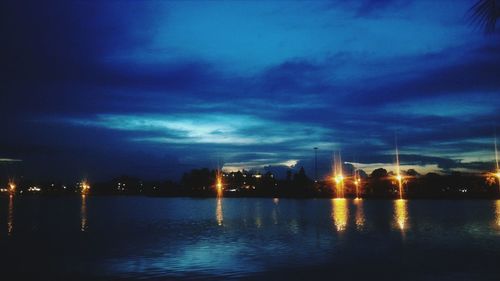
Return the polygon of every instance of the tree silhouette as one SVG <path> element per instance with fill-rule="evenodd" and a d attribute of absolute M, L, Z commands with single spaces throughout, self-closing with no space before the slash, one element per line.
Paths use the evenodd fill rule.
<path fill-rule="evenodd" d="M 370 175 L 371 178 L 378 180 L 385 178 L 388 176 L 388 173 L 386 169 L 382 168 L 378 168 L 374 170 L 373 170 L 371 174 Z"/>
<path fill-rule="evenodd" d="M 392 193 L 393 187 L 389 178 L 389 174 L 386 169 L 379 168 L 372 171 L 370 175 L 370 181 L 367 187 L 368 191 L 373 195 L 380 197 L 389 197 Z"/>

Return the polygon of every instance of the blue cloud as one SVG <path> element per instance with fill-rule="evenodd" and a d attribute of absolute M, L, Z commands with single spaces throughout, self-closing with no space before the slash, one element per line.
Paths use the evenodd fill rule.
<path fill-rule="evenodd" d="M 28 173 L 53 176 L 61 171 L 70 176 L 94 175 L 102 177 L 118 173 L 130 173 L 155 178 L 174 177 L 189 168 L 216 165 L 221 158 L 227 167 L 282 170 L 304 165 L 311 175 L 312 147 L 320 147 L 323 173 L 329 170 L 332 151 L 341 150 L 347 161 L 372 167 L 377 164 L 390 165 L 396 132 L 406 164 L 426 170 L 475 169 L 487 167 L 492 158 L 491 147 L 493 133 L 500 119 L 497 110 L 499 105 L 500 42 L 496 36 L 485 38 L 470 27 L 463 18 L 472 1 L 365 1 L 353 3 L 343 1 L 307 2 L 141 2 L 76 2 L 23 5 L 13 2 L 2 3 L 6 16 L 1 27 L 6 43 L 1 46 L 2 69 L 0 102 L 3 106 L 1 130 L 9 133 L 0 140 L 0 157 L 21 160 Z"/>

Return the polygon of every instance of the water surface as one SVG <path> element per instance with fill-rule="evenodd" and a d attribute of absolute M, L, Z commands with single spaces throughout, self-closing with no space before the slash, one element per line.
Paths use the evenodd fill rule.
<path fill-rule="evenodd" d="M 500 201 L 453 201 L 437 200 L 433 201 L 314 199 L 308 200 L 253 198 L 192 199 L 187 198 L 109 197 L 0 197 L 0 272 L 20 279 L 85 280 L 118 280 L 211 279 L 244 279 L 321 280 L 325 279 L 428 280 L 500 280 Z"/>

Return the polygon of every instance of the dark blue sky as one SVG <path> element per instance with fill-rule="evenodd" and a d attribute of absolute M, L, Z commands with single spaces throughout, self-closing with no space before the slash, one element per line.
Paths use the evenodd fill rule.
<path fill-rule="evenodd" d="M 1 2 L 1 117 L 0 160 L 3 176 L 13 173 L 37 179 L 105 179 L 123 173 L 151 179 L 176 178 L 184 171 L 198 167 L 215 167 L 219 161 L 229 170 L 239 169 L 282 170 L 289 166 L 303 166 L 312 174 L 313 147 L 319 147 L 319 160 L 322 174 L 330 169 L 332 150 L 342 150 L 343 159 L 369 171 L 380 166 L 391 169 L 396 131 L 405 168 L 414 168 L 421 172 L 488 169 L 493 167 L 493 137 L 500 120 L 500 38 L 498 33 L 487 36 L 470 24 L 467 14 L 474 1 L 383 1 L 242 2 L 234 1 L 219 2 L 67 1 Z"/>

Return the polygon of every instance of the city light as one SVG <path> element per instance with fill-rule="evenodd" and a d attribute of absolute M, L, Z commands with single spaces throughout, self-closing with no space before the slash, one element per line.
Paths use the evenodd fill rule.
<path fill-rule="evenodd" d="M 354 182 L 355 186 L 356 198 L 354 199 L 359 200 L 360 198 L 360 192 L 361 180 L 359 175 L 359 171 L 356 169 L 354 173 Z"/>
<path fill-rule="evenodd" d="M 85 180 L 84 180 L 80 183 L 81 193 L 84 196 L 88 194 L 90 190 L 91 187 L 90 187 L 89 183 Z"/>
<path fill-rule="evenodd" d="M 29 187 L 28 190 L 30 192 L 40 192 L 41 190 L 41 188 L 34 186 L 33 187 Z"/>
<path fill-rule="evenodd" d="M 217 197 L 221 197 L 223 194 L 223 178 L 222 173 L 219 168 L 216 172 L 216 185 L 215 183 L 217 193 Z"/>
<path fill-rule="evenodd" d="M 333 173 L 334 173 L 333 178 L 334 184 L 335 182 L 336 196 L 338 198 L 344 198 L 344 180 L 342 164 L 340 152 L 339 151 L 338 156 L 334 153 L 333 166 Z"/>
<path fill-rule="evenodd" d="M 12 180 L 10 180 L 8 184 L 8 190 L 11 195 L 15 193 L 16 191 L 16 185 L 14 181 Z"/>
<path fill-rule="evenodd" d="M 342 183 L 344 179 L 345 178 L 341 175 L 336 175 L 334 178 L 335 183 L 338 184 Z"/>

